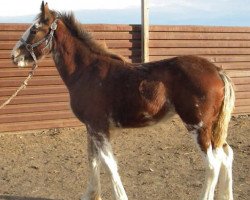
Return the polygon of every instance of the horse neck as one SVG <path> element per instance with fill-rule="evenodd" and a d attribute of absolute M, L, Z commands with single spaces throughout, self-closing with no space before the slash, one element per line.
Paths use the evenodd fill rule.
<path fill-rule="evenodd" d="M 63 80 L 67 86 L 69 85 L 75 73 L 80 70 L 83 70 L 89 66 L 96 58 L 96 56 L 92 53 L 91 52 L 87 46 L 85 46 L 83 42 L 81 42 L 71 34 L 65 25 L 60 21 L 59 20 L 54 42 L 54 47 L 52 51 L 53 58 L 56 66 Z"/>

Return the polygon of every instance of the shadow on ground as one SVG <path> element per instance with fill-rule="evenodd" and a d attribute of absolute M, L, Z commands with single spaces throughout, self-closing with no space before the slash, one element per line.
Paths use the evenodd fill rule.
<path fill-rule="evenodd" d="M 58 199 L 52 199 L 37 197 L 29 197 L 15 196 L 4 195 L 0 195 L 0 200 L 60 200 Z"/>

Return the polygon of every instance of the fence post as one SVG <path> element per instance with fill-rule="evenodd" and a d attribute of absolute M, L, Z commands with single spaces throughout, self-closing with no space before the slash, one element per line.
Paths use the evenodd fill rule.
<path fill-rule="evenodd" d="M 149 60 L 149 13 L 148 0 L 141 0 L 141 45 L 141 58 L 142 62 L 148 62 Z"/>

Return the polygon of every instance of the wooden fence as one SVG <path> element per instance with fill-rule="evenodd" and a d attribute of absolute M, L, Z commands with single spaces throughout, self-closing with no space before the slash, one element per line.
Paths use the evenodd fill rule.
<path fill-rule="evenodd" d="M 150 29 L 149 53 L 151 61 L 156 60 L 173 57 L 173 56 L 190 54 L 195 55 L 199 55 L 208 59 L 226 70 L 235 83 L 237 101 L 234 115 L 246 114 L 250 114 L 250 28 L 246 27 L 211 27 L 189 26 L 151 26 Z M 29 82 L 29 86 L 17 97 L 8 105 L 0 111 L 0 132 L 62 127 L 80 126 L 80 123 L 72 114 L 69 107 L 67 91 L 60 78 L 51 58 L 47 57 L 40 63 L 34 78 Z M 11 95 L 21 83 L 27 75 L 31 68 L 19 69 L 11 63 L 10 56 L 11 49 L 24 31 L 29 26 L 26 24 L 0 24 L 0 104 Z M 105 41 L 108 47 L 115 52 L 124 56 L 131 62 L 140 62 L 141 56 L 141 41 L 140 26 L 136 25 L 84 25 L 83 27 L 91 32 L 96 39 Z"/>

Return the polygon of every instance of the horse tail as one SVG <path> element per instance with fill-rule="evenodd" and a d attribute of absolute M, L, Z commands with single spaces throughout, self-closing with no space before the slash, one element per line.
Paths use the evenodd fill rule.
<path fill-rule="evenodd" d="M 224 99 L 221 108 L 218 118 L 218 119 L 214 127 L 213 132 L 214 147 L 222 147 L 226 142 L 228 127 L 231 118 L 231 114 L 234 108 L 235 100 L 235 94 L 232 81 L 231 80 L 225 73 L 222 69 L 219 73 L 221 78 L 224 83 Z"/>

